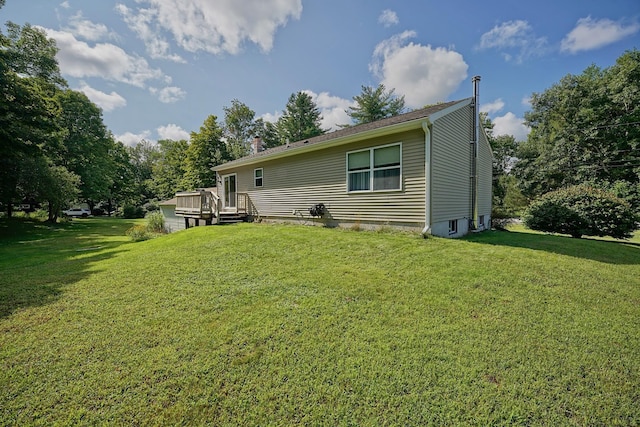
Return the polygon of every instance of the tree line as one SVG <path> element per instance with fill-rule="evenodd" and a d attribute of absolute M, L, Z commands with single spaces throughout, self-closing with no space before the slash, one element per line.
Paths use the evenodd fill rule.
<path fill-rule="evenodd" d="M 569 74 L 541 93 L 534 93 L 531 98 L 531 109 L 525 115 L 525 123 L 531 130 L 526 141 L 517 141 L 509 135 L 492 136 L 493 125 L 485 116 L 484 121 L 494 152 L 494 181 L 493 192 L 494 218 L 523 216 L 531 227 L 545 231 L 564 232 L 575 235 L 604 233 L 616 237 L 627 237 L 640 221 L 640 51 L 635 49 L 623 53 L 611 67 L 603 68 L 592 65 L 577 75 Z M 619 227 L 625 223 L 624 230 Z"/>
<path fill-rule="evenodd" d="M 221 121 L 214 115 L 207 116 L 198 131 L 191 132 L 189 141 L 160 140 L 155 144 L 143 140 L 131 148 L 118 141 L 103 123 L 102 111 L 81 92 L 70 89 L 61 74 L 55 56 L 57 52 L 56 43 L 41 30 L 26 24 L 22 26 L 9 22 L 0 34 L 0 205 L 10 218 L 15 203 L 40 204 L 47 208 L 49 221 L 56 221 L 60 211 L 75 202 L 86 202 L 92 210 L 98 206 L 108 212 L 125 205 L 137 206 L 172 197 L 176 191 L 215 186 L 215 175 L 211 168 L 221 163 L 251 154 L 251 140 L 258 136 L 266 148 L 317 136 L 326 132 L 320 125 L 322 116 L 311 96 L 303 91 L 291 94 L 281 117 L 274 124 L 257 117 L 248 106 L 236 99 L 223 108 L 225 118 Z M 404 97 L 397 97 L 381 85 L 374 89 L 363 86 L 363 94 L 355 98 L 358 104 L 348 111 L 355 124 L 397 114 L 404 109 Z"/>
<path fill-rule="evenodd" d="M 189 141 L 164 139 L 154 143 L 143 140 L 131 148 L 117 141 L 103 123 L 102 111 L 82 93 L 71 89 L 61 75 L 55 56 L 57 52 L 55 41 L 47 38 L 44 32 L 27 24 L 22 26 L 9 22 L 0 34 L 0 204 L 9 217 L 16 202 L 38 202 L 48 209 L 48 220 L 55 221 L 61 210 L 76 201 L 86 202 L 92 209 L 98 205 L 108 212 L 125 205 L 136 206 L 173 197 L 176 191 L 215 186 L 214 166 L 250 154 L 253 138 L 260 138 L 265 149 L 326 133 L 321 126 L 321 113 L 310 95 L 301 91 L 290 95 L 280 118 L 274 124 L 257 117 L 253 109 L 236 99 L 222 109 L 225 117 L 207 116 L 198 130 L 191 132 Z M 601 69 L 593 64 L 577 76 L 569 74 L 546 90 L 531 96 L 531 109 L 525 115 L 525 123 L 531 130 L 526 141 L 516 141 L 512 135 L 494 135 L 492 121 L 484 114 L 481 119 L 493 150 L 493 219 L 520 216 L 530 204 L 550 192 L 580 185 L 582 189 L 595 188 L 627 203 L 638 219 L 640 212 L 640 51 L 632 50 L 621 55 L 612 67 Z M 405 112 L 404 98 L 381 85 L 376 87 L 362 86 L 360 94 L 353 97 L 354 104 L 347 111 L 353 125 L 379 120 Z"/>

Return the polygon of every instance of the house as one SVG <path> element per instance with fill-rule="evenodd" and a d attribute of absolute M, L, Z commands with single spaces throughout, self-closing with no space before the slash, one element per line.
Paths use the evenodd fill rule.
<path fill-rule="evenodd" d="M 440 104 L 370 123 L 349 127 L 312 138 L 261 151 L 261 144 L 257 140 L 253 154 L 215 167 L 218 178 L 216 193 L 203 191 L 184 194 L 182 199 L 195 201 L 210 196 L 213 207 L 208 222 L 215 223 L 246 219 L 319 223 L 329 226 L 372 228 L 388 226 L 417 230 L 423 233 L 447 237 L 458 237 L 473 231 L 490 228 L 491 219 L 492 152 L 478 117 L 478 76 L 473 79 L 474 97 Z M 190 212 L 177 206 L 175 213 L 188 219 Z M 178 204 L 182 197 L 178 192 Z"/>
<path fill-rule="evenodd" d="M 184 223 L 184 217 L 176 215 L 175 210 L 177 202 L 177 198 L 175 196 L 174 198 L 160 202 L 159 205 L 160 210 L 165 220 L 165 227 L 166 231 L 170 233 L 176 231 L 180 230 L 185 228 Z"/>

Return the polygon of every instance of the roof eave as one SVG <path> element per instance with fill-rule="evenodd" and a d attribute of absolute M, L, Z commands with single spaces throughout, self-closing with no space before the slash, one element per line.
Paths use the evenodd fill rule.
<path fill-rule="evenodd" d="M 249 157 L 245 159 L 240 159 L 213 167 L 214 172 L 243 166 L 247 166 L 300 154 L 352 143 L 367 139 L 385 136 L 393 134 L 422 128 L 422 124 L 427 119 L 433 123 L 441 117 L 470 103 L 471 97 L 460 101 L 444 109 L 427 116 L 400 123 L 361 132 L 313 144 L 292 147 L 284 150 L 263 156 L 253 157 Z"/>

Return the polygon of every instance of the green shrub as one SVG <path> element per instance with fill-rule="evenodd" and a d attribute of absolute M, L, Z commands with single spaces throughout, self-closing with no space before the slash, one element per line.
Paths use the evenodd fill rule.
<path fill-rule="evenodd" d="M 127 219 L 144 218 L 144 211 L 142 207 L 130 205 L 125 205 L 122 210 L 123 217 Z"/>
<path fill-rule="evenodd" d="M 28 215 L 30 216 L 29 217 L 36 220 L 41 221 L 46 221 L 48 218 L 48 211 L 43 209 L 38 209 Z"/>
<path fill-rule="evenodd" d="M 568 234 L 577 238 L 583 235 L 598 236 L 610 236 L 616 238 L 629 238 L 634 230 L 636 218 L 629 204 L 625 201 L 608 192 L 586 185 L 579 185 L 547 193 L 532 203 L 523 215 L 523 222 L 529 228 L 541 231 Z"/>
<path fill-rule="evenodd" d="M 155 212 L 160 210 L 159 202 L 155 200 L 153 200 L 144 204 L 143 207 L 144 211 L 148 213 L 151 212 Z"/>
<path fill-rule="evenodd" d="M 150 213 L 146 215 L 147 223 L 147 227 L 148 231 L 155 233 L 166 233 L 165 225 L 165 221 L 164 217 L 161 212 L 158 211 Z"/>
<path fill-rule="evenodd" d="M 143 225 L 135 225 L 125 231 L 126 235 L 130 237 L 134 242 L 137 242 L 151 239 L 154 236 L 148 231 L 147 226 Z"/>

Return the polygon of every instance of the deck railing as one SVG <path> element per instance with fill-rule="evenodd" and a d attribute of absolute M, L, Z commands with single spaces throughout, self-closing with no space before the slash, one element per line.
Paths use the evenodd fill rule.
<path fill-rule="evenodd" d="M 246 214 L 248 213 L 249 201 L 249 197 L 247 193 L 238 193 L 236 194 L 237 200 L 236 199 L 237 203 L 236 202 L 237 209 L 237 213 L 241 213 Z"/>
<path fill-rule="evenodd" d="M 179 215 L 197 217 L 207 219 L 217 216 L 219 203 L 219 198 L 214 192 L 207 190 L 199 190 L 192 192 L 180 192 L 176 194 L 176 204 L 175 213 Z"/>

